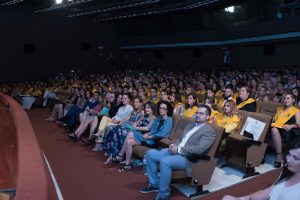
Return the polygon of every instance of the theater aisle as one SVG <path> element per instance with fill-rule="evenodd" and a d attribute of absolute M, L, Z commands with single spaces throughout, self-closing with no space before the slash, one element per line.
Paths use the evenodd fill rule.
<path fill-rule="evenodd" d="M 137 191 L 146 184 L 146 178 L 142 173 L 141 168 L 122 174 L 118 172 L 118 165 L 107 166 L 103 164 L 105 158 L 101 152 L 96 153 L 91 151 L 92 146 L 87 146 L 81 142 L 74 143 L 68 139 L 66 134 L 63 133 L 63 129 L 59 128 L 54 123 L 46 122 L 46 118 L 49 113 L 49 109 L 35 109 L 27 112 L 31 121 L 41 148 L 50 164 L 52 170 L 62 194 L 62 197 L 66 200 L 79 200 L 86 199 L 90 200 L 99 199 L 137 199 L 150 200 L 154 199 L 155 194 L 142 194 Z M 173 188 L 172 193 L 172 199 L 177 200 L 188 199 L 183 195 Z"/>

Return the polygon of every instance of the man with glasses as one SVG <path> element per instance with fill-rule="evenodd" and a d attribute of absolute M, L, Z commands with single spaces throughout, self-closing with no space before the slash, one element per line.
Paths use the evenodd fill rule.
<path fill-rule="evenodd" d="M 193 154 L 202 154 L 207 152 L 212 145 L 215 139 L 216 135 L 215 131 L 209 123 L 208 125 L 208 121 L 211 111 L 209 107 L 205 105 L 199 105 L 198 109 L 196 113 L 195 122 L 189 123 L 178 140 L 167 148 L 160 150 L 150 149 L 146 154 L 147 172 L 149 184 L 148 186 L 140 191 L 142 193 L 158 192 L 156 200 L 169 200 L 170 190 L 169 185 L 171 181 L 172 170 L 179 170 L 186 169 L 187 174 L 191 177 L 192 162 L 187 159 L 187 156 Z M 160 176 L 158 176 L 157 165 L 160 164 Z"/>

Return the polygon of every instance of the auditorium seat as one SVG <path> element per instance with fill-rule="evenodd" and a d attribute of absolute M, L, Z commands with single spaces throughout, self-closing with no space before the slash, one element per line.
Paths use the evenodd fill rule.
<path fill-rule="evenodd" d="M 258 167 L 261 163 L 264 157 L 267 146 L 265 142 L 266 137 L 269 131 L 272 117 L 268 115 L 260 113 L 247 112 L 247 116 L 243 122 L 240 131 L 236 134 L 230 134 L 227 138 L 225 149 L 225 162 L 224 166 L 231 165 L 245 169 L 245 177 L 251 176 L 256 174 L 254 167 Z M 259 122 L 265 123 L 261 133 L 258 133 L 257 139 L 249 137 L 253 136 L 243 129 L 247 127 L 251 127 L 254 129 L 253 132 L 258 131 L 254 125 L 249 126 L 251 118 L 254 120 L 254 123 L 261 123 Z"/>
<path fill-rule="evenodd" d="M 277 109 L 277 107 L 285 106 L 281 103 L 275 102 L 261 102 L 260 108 L 258 112 L 264 114 L 268 115 L 272 117 L 274 117 L 276 113 Z"/>
<path fill-rule="evenodd" d="M 208 153 L 204 155 L 199 155 L 199 160 L 193 164 L 192 169 L 192 177 L 188 177 L 185 170 L 173 170 L 172 175 L 172 181 L 174 182 L 178 182 L 181 180 L 186 180 L 186 179 L 190 180 L 191 185 L 196 186 L 196 193 L 193 194 L 189 196 L 190 198 L 202 194 L 209 192 L 207 191 L 203 191 L 203 185 L 205 185 L 209 183 L 213 174 L 215 168 L 217 163 L 219 152 L 218 154 L 222 139 L 225 129 L 221 127 L 213 125 L 214 130 L 215 129 L 216 133 L 216 137 L 213 145 L 210 149 Z"/>

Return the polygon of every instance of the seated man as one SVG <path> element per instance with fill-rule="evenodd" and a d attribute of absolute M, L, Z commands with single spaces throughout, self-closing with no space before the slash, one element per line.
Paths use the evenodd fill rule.
<path fill-rule="evenodd" d="M 146 154 L 146 163 L 149 185 L 145 188 L 140 191 L 142 193 L 156 192 L 159 191 L 156 200 L 162 200 L 169 199 L 170 191 L 169 186 L 171 179 L 173 169 L 180 170 L 186 169 L 187 174 L 191 177 L 191 173 L 192 163 L 187 158 L 188 155 L 193 154 L 203 154 L 207 152 L 212 145 L 215 139 L 216 135 L 215 131 L 209 123 L 208 125 L 208 121 L 211 111 L 209 107 L 205 105 L 200 105 L 196 113 L 195 122 L 188 124 L 180 138 L 176 142 L 175 144 L 171 144 L 168 148 L 163 149 L 159 151 L 154 149 L 149 150 Z M 157 164 L 160 164 L 160 178 L 158 175 L 157 168 Z"/>

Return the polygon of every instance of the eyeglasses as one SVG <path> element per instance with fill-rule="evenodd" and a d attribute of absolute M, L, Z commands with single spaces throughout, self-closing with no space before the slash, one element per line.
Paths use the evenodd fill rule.
<path fill-rule="evenodd" d="M 163 107 L 158 107 L 160 108 L 158 109 L 167 110 L 167 108 Z"/>
<path fill-rule="evenodd" d="M 201 112 L 196 112 L 196 115 L 209 115 L 207 113 Z"/>

